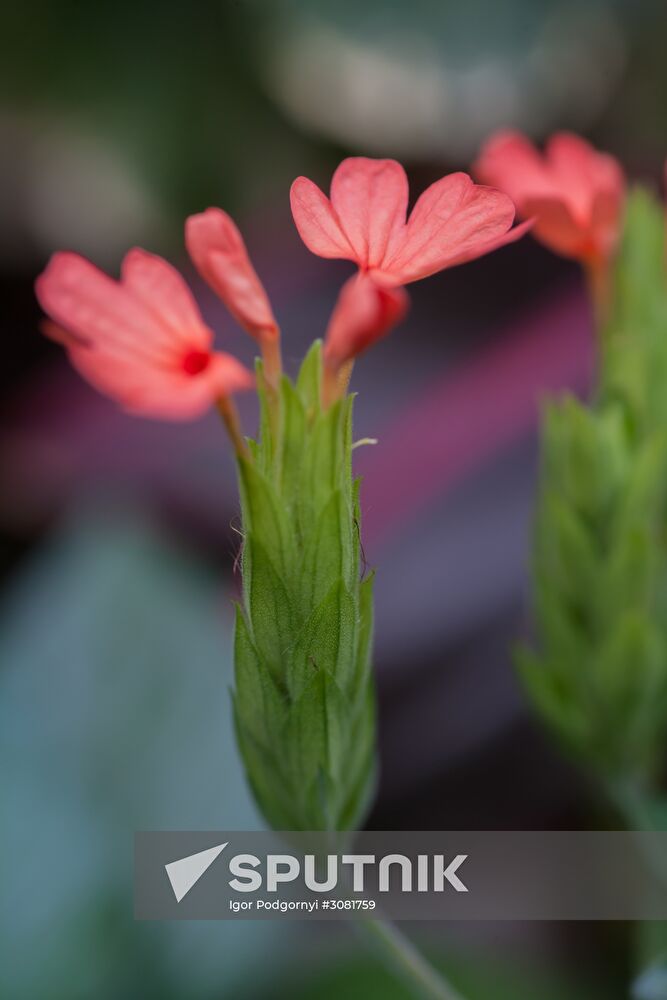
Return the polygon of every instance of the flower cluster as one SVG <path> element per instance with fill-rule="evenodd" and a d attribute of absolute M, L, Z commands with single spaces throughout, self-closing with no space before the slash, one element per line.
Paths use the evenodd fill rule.
<path fill-rule="evenodd" d="M 344 392 L 354 359 L 401 322 L 409 306 L 406 285 L 494 250 L 521 237 L 528 229 L 551 249 L 580 261 L 586 267 L 598 307 L 608 295 L 608 273 L 620 236 L 626 184 L 618 162 L 573 134 L 553 135 L 542 155 L 523 135 L 503 130 L 486 142 L 472 171 L 482 184 L 462 172 L 444 176 L 423 192 L 408 215 L 408 179 L 397 161 L 359 157 L 344 159 L 333 175 L 329 198 L 311 180 L 300 176 L 291 187 L 291 205 L 295 224 L 306 246 L 319 257 L 351 260 L 358 270 L 341 288 L 325 334 L 323 396 L 327 406 Z M 126 255 L 117 282 L 74 253 L 56 253 L 36 283 L 37 296 L 51 321 L 44 324 L 46 334 L 64 344 L 75 367 L 92 384 L 132 412 L 160 418 L 188 419 L 217 404 L 233 425 L 231 395 L 253 385 L 251 373 L 227 353 L 213 350 L 213 337 L 180 273 L 161 258 L 136 248 Z M 187 219 L 184 240 L 195 267 L 244 330 L 259 342 L 267 384 L 276 388 L 282 371 L 279 328 L 264 288 L 250 260 L 242 236 L 229 214 L 218 208 L 210 208 Z M 243 445 L 236 429 L 237 450 Z M 515 213 L 524 220 L 515 226 Z"/>
<path fill-rule="evenodd" d="M 307 247 L 318 256 L 351 260 L 359 271 L 343 285 L 326 331 L 324 359 L 324 392 L 327 405 L 340 395 L 354 358 L 389 331 L 404 317 L 409 303 L 404 285 L 485 254 L 522 236 L 530 222 L 514 227 L 515 206 L 509 194 L 473 182 L 466 173 L 445 176 L 422 193 L 408 217 L 408 183 L 403 167 L 395 161 L 349 157 L 333 173 L 330 199 L 309 179 L 300 176 L 292 185 L 291 200 L 295 224 Z M 111 279 L 78 254 L 57 252 L 35 285 L 39 301 L 52 321 L 44 324 L 45 333 L 64 344 L 75 367 L 92 384 L 131 412 L 167 419 L 194 418 L 215 403 L 229 413 L 229 396 L 252 385 L 252 376 L 233 356 L 213 349 L 213 337 L 180 273 L 161 258 L 135 248 L 124 258 L 119 282 Z M 263 285 L 254 270 L 242 237 L 232 219 L 222 209 L 211 208 L 186 220 L 185 243 L 195 267 L 240 324 L 260 345 L 267 382 L 276 386 L 281 373 L 280 332 Z"/>

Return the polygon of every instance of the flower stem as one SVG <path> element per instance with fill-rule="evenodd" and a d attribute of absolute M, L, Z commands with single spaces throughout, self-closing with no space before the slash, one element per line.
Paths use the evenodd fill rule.
<path fill-rule="evenodd" d="M 231 398 L 226 396 L 220 396 L 216 402 L 217 408 L 221 416 L 233 445 L 235 452 L 238 457 L 248 459 L 250 455 L 248 448 L 242 433 L 239 415 L 235 404 Z"/>
<path fill-rule="evenodd" d="M 282 373 L 282 362 L 280 342 L 280 335 L 277 331 L 273 330 L 263 334 L 260 339 L 260 345 L 264 367 L 264 376 L 267 384 L 274 394 L 277 394 Z"/>
<path fill-rule="evenodd" d="M 364 918 L 359 923 L 383 953 L 386 961 L 403 979 L 406 984 L 412 988 L 414 995 L 429 1000 L 464 1000 L 461 996 L 423 956 L 402 933 L 397 926 L 381 918 Z"/>
<path fill-rule="evenodd" d="M 611 289 L 610 284 L 610 270 L 609 261 L 603 257 L 597 257 L 585 265 L 585 271 L 589 293 L 592 304 L 598 335 L 606 322 L 609 314 Z"/>
<path fill-rule="evenodd" d="M 355 360 L 351 359 L 338 367 L 333 367 L 327 364 L 326 359 L 323 367 L 322 388 L 322 405 L 324 409 L 328 409 L 334 403 L 345 395 L 350 381 Z"/>

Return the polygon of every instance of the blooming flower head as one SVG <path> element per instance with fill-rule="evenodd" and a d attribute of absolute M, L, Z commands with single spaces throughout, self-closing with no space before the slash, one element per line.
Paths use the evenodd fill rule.
<path fill-rule="evenodd" d="M 98 390 L 114 399 L 128 410 L 146 416 L 178 420 L 198 417 L 215 402 L 252 385 L 252 375 L 233 356 L 212 350 L 212 332 L 204 323 L 192 295 L 179 273 L 162 258 L 134 248 L 123 259 L 120 281 L 113 280 L 80 255 L 67 252 L 56 253 L 36 282 L 36 293 L 42 307 L 54 322 L 45 325 L 46 334 L 63 343 L 75 368 Z"/>
<path fill-rule="evenodd" d="M 434 183 L 421 195 L 407 219 L 408 184 L 405 172 L 399 162 L 358 157 L 345 159 L 333 174 L 330 199 L 309 179 L 300 176 L 291 187 L 291 203 L 295 224 L 306 246 L 318 256 L 351 260 L 378 282 L 387 285 L 403 285 L 480 256 L 520 237 L 528 225 L 512 228 L 516 209 L 508 194 L 473 182 L 466 173 L 453 173 Z"/>
<path fill-rule="evenodd" d="M 612 156 L 599 152 L 583 139 L 570 133 L 557 133 L 548 141 L 542 155 L 525 136 L 513 131 L 501 131 L 492 136 L 484 146 L 474 168 L 474 173 L 483 181 L 494 185 L 507 192 L 514 202 L 520 215 L 534 218 L 533 233 L 552 250 L 592 266 L 608 261 L 619 239 L 625 191 L 625 181 L 620 165 Z"/>

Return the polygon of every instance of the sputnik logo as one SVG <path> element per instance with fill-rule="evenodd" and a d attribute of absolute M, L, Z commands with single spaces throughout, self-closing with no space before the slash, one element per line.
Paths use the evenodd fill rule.
<path fill-rule="evenodd" d="M 175 895 L 177 903 L 181 901 L 184 897 L 214 862 L 228 844 L 227 842 L 217 846 L 194 854 L 165 865 L 165 869 Z"/>
<path fill-rule="evenodd" d="M 327 877 L 323 882 L 316 877 L 316 855 L 305 854 L 302 862 L 297 856 L 281 854 L 267 854 L 265 858 L 266 874 L 261 870 L 262 860 L 255 855 L 242 853 L 231 857 L 228 870 L 234 877 L 227 883 L 235 892 L 246 893 L 264 889 L 271 893 L 279 892 L 279 885 L 302 878 L 306 889 L 318 893 L 333 891 L 338 885 L 339 865 L 351 866 L 353 891 L 363 893 L 365 869 L 377 865 L 379 892 L 390 892 L 390 870 L 397 867 L 400 871 L 401 891 L 444 891 L 446 884 L 457 892 L 468 892 L 468 888 L 456 873 L 468 855 L 457 855 L 447 866 L 443 855 L 419 855 L 416 860 L 416 887 L 413 883 L 413 861 L 404 855 L 390 854 L 377 859 L 375 855 L 327 855 Z M 166 864 L 165 869 L 177 901 L 179 903 L 230 843 L 225 843 Z"/>

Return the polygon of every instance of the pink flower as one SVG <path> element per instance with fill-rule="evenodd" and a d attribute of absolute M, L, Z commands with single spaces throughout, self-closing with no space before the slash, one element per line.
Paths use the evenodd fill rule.
<path fill-rule="evenodd" d="M 518 132 L 502 130 L 490 138 L 483 148 L 473 171 L 483 181 L 499 187 L 513 199 L 521 216 L 534 218 L 533 233 L 554 251 L 594 266 L 608 261 L 619 239 L 625 192 L 625 181 L 620 165 L 612 156 L 597 151 L 584 139 L 569 133 L 556 133 L 547 143 L 544 154 L 540 153 L 530 141 Z"/>
<path fill-rule="evenodd" d="M 402 166 L 394 160 L 377 160 L 360 157 L 345 159 L 333 174 L 330 199 L 310 180 L 299 176 L 291 187 L 291 204 L 295 223 L 303 241 L 312 252 L 322 257 L 349 259 L 382 284 L 403 285 L 480 256 L 517 239 L 524 233 L 530 223 L 511 229 L 515 214 L 514 204 L 506 194 L 474 183 L 466 173 L 451 174 L 434 183 L 420 196 L 407 220 L 408 182 Z"/>
<path fill-rule="evenodd" d="M 81 256 L 67 252 L 56 253 L 36 282 L 37 298 L 54 323 L 45 324 L 45 333 L 64 344 L 75 368 L 98 390 L 114 399 L 131 412 L 152 417 L 177 420 L 193 418 L 232 393 L 252 386 L 252 375 L 231 355 L 212 351 L 212 332 L 204 323 L 190 291 L 178 272 L 166 260 L 135 248 L 124 257 L 120 282 L 112 279 Z"/>
<path fill-rule="evenodd" d="M 336 370 L 361 353 L 379 339 L 386 335 L 406 314 L 409 303 L 407 294 L 403 288 L 382 285 L 366 274 L 360 273 L 354 275 L 343 285 L 329 323 L 325 341 L 324 359 L 326 367 Z"/>

